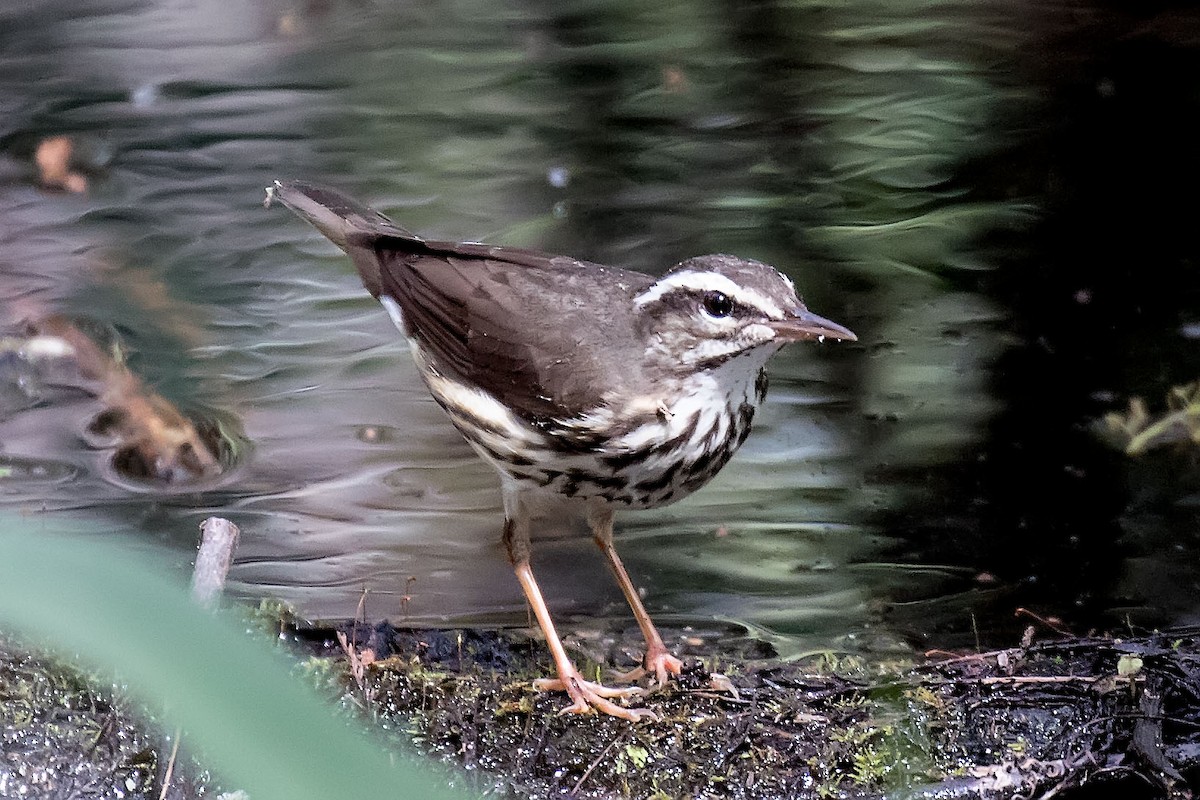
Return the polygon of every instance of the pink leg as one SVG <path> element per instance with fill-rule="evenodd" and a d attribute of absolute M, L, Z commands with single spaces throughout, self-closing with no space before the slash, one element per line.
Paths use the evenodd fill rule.
<path fill-rule="evenodd" d="M 616 551 L 613 541 L 613 512 L 606 508 L 593 508 L 589 514 L 589 521 L 595 541 L 604 554 L 633 613 L 646 642 L 647 648 L 641 667 L 621 676 L 624 680 L 635 680 L 646 674 L 652 674 L 659 685 L 665 685 L 671 675 L 679 675 L 682 668 L 682 661 L 670 654 L 644 606 L 641 599 Z"/>
<path fill-rule="evenodd" d="M 573 702 L 559 713 L 588 713 L 594 710 L 631 721 L 655 718 L 655 714 L 647 709 L 629 709 L 614 703 L 608 698 L 620 698 L 639 694 L 641 690 L 635 688 L 613 689 L 585 679 L 569 658 L 558 635 L 529 563 L 528 517 L 519 508 L 505 510 L 510 513 L 517 512 L 506 520 L 504 539 L 519 583 L 545 637 L 555 664 L 558 677 L 535 680 L 534 687 L 539 690 L 565 690 Z"/>

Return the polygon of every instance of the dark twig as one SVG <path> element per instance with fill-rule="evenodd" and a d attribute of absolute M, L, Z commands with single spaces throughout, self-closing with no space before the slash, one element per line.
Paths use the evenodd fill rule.
<path fill-rule="evenodd" d="M 632 729 L 626 728 L 613 739 L 600 753 L 587 769 L 568 793 L 568 796 L 574 796 L 578 792 L 582 785 L 615 746 L 623 740 L 627 738 Z"/>

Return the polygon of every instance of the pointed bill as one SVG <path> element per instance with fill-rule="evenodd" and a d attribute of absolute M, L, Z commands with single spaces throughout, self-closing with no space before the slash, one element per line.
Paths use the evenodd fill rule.
<path fill-rule="evenodd" d="M 773 321 L 767 324 L 775 331 L 777 339 L 785 341 L 798 341 L 831 339 L 845 341 L 857 341 L 857 336 L 847 328 L 811 312 L 805 308 L 799 307 L 780 320 Z"/>

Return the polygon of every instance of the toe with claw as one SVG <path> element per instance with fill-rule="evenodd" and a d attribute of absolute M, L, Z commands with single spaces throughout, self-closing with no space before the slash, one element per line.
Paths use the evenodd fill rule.
<path fill-rule="evenodd" d="M 534 680 L 534 688 L 540 691 L 566 691 L 574 703 L 560 710 L 560 714 L 583 714 L 597 711 L 633 722 L 644 720 L 654 720 L 658 718 L 651 710 L 629 708 L 616 704 L 611 700 L 636 696 L 643 693 L 641 689 L 634 687 L 616 689 L 584 679 L 575 669 L 564 678 L 551 678 Z"/>
<path fill-rule="evenodd" d="M 649 648 L 643 659 L 642 665 L 634 669 L 616 676 L 617 680 L 624 682 L 636 681 L 648 675 L 652 676 L 656 686 L 661 687 L 667 683 L 672 675 L 678 676 L 682 673 L 683 661 L 672 655 L 664 648 Z"/>

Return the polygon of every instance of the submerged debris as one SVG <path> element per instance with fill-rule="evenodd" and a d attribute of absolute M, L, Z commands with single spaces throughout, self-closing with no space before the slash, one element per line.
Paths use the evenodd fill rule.
<path fill-rule="evenodd" d="M 75 145 L 71 137 L 63 135 L 46 137 L 39 142 L 34 154 L 34 160 L 38 171 L 39 181 L 44 188 L 63 190 L 78 194 L 87 192 L 88 182 L 85 175 L 73 168 Z"/>
<path fill-rule="evenodd" d="M 1168 445 L 1186 444 L 1195 445 L 1200 444 L 1200 382 L 1194 382 L 1185 385 L 1174 387 L 1168 392 L 1165 411 L 1159 414 L 1151 414 L 1144 400 L 1136 397 L 1130 401 L 1128 411 L 1124 413 L 1113 412 L 1104 416 L 1102 431 L 1108 439 L 1124 449 L 1127 455 L 1136 456 L 1152 449 Z"/>
<path fill-rule="evenodd" d="M 91 434 L 108 440 L 114 448 L 113 464 L 119 473 L 136 480 L 168 484 L 186 484 L 218 476 L 226 468 L 221 459 L 223 438 L 213 426 L 199 426 L 185 416 L 169 401 L 153 391 L 126 366 L 118 351 L 104 347 L 78 323 L 59 315 L 52 315 L 36 323 L 29 337 L 25 349 L 43 359 L 57 357 L 73 361 L 81 377 L 95 384 L 95 391 L 105 408 L 92 421 L 88 429 Z"/>

